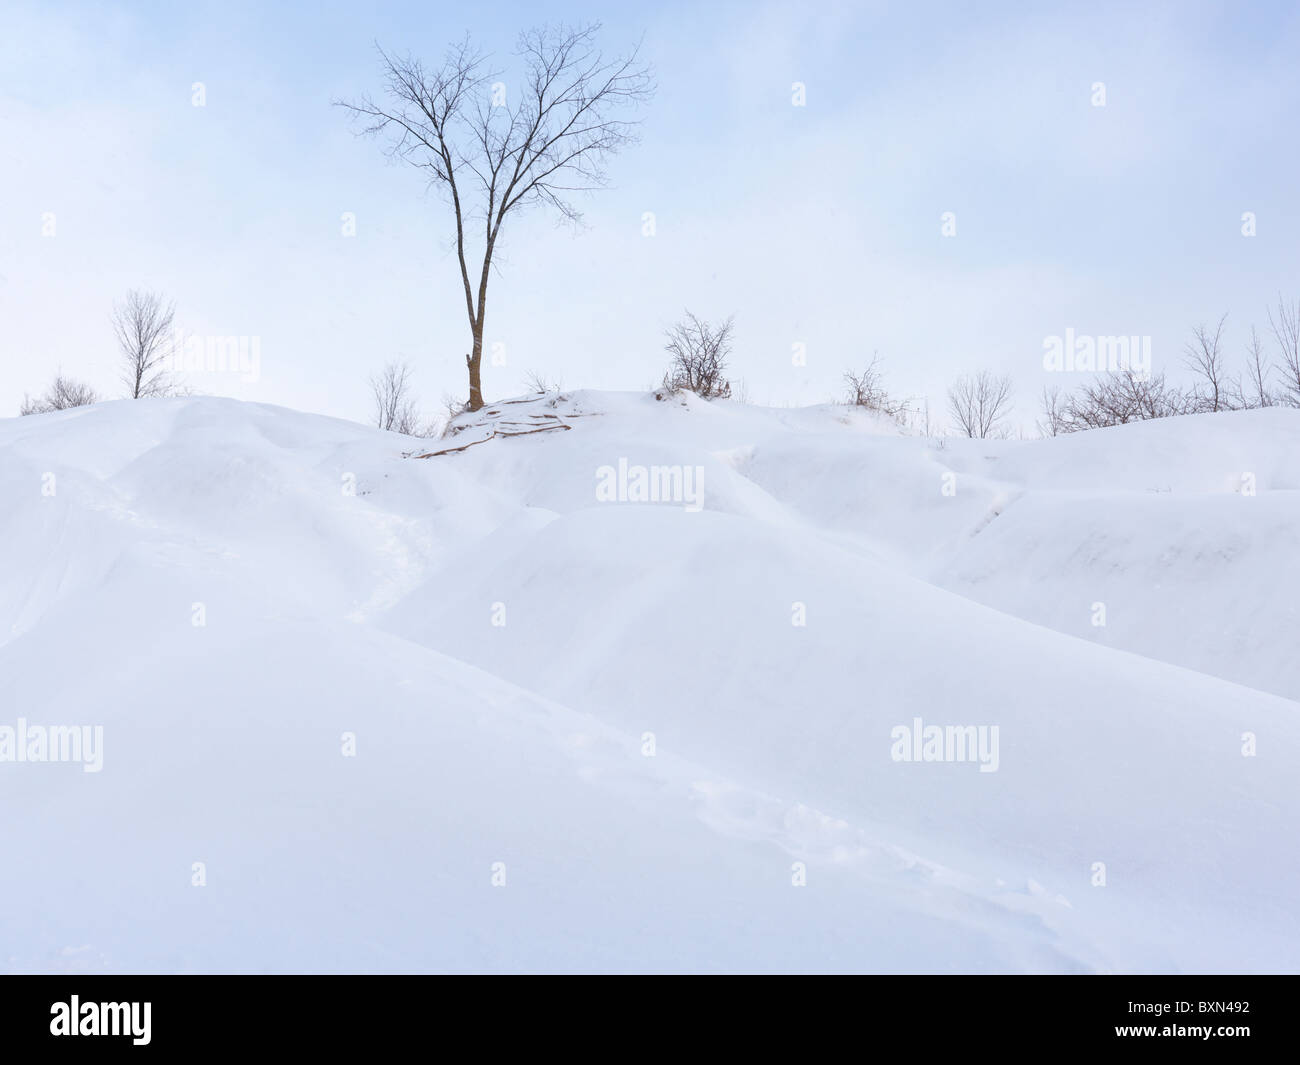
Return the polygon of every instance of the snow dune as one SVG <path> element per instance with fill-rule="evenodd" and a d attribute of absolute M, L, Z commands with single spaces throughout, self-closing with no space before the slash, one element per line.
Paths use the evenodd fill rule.
<path fill-rule="evenodd" d="M 1300 657 L 1297 653 L 1300 412 L 1271 410 L 1149 423 L 1047 441 L 924 441 L 845 408 L 774 409 L 583 391 L 512 404 L 509 417 L 564 426 L 515 438 L 467 427 L 461 451 L 407 458 L 444 447 L 289 410 L 210 398 L 116 403 L 0 423 L 0 724 L 102 725 L 104 768 L 0 761 L 0 966 L 17 971 L 1294 971 L 1300 967 L 1295 831 L 1300 819 Z M 895 728 L 923 725 L 997 727 L 998 763 L 896 761 Z M 700 503 L 611 501 L 600 487 L 640 467 L 702 477 Z"/>

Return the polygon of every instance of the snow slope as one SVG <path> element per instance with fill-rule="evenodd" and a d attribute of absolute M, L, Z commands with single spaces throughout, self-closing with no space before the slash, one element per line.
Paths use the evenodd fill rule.
<path fill-rule="evenodd" d="M 1150 423 L 1054 440 L 995 443 L 910 439 L 843 407 L 777 410 L 630 394 L 574 393 L 495 409 L 555 430 L 512 438 L 471 427 L 426 459 L 430 444 L 322 417 L 214 398 L 117 403 L 0 423 L 0 722 L 103 725 L 104 767 L 0 762 L 0 967 L 20 971 L 1294 971 L 1300 967 L 1295 826 L 1300 820 L 1300 670 L 1297 641 L 1300 413 L 1274 410 Z M 918 717 L 928 724 L 998 726 L 997 772 L 966 762 L 895 762 L 891 730 Z M 701 467 L 704 505 L 600 501 L 600 470 L 621 465 Z"/>

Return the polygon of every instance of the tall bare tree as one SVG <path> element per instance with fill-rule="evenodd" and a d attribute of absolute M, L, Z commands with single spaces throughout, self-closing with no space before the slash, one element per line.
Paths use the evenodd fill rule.
<path fill-rule="evenodd" d="M 466 40 L 450 49 L 441 67 L 427 70 L 417 58 L 380 51 L 385 81 L 384 99 L 380 103 L 367 96 L 354 101 L 335 101 L 358 117 L 365 135 L 388 134 L 388 155 L 424 170 L 431 185 L 445 193 L 454 218 L 457 255 L 471 335 L 471 351 L 466 356 L 469 381 L 469 410 L 483 407 L 480 371 L 489 276 L 504 221 L 520 209 L 536 205 L 555 208 L 563 219 L 576 223 L 582 218 L 570 196 L 605 185 L 607 158 L 635 140 L 635 122 L 618 116 L 624 108 L 642 103 L 654 92 L 649 69 L 639 64 L 635 48 L 628 56 L 607 61 L 595 46 L 599 23 L 586 26 L 533 29 L 520 35 L 517 52 L 526 72 L 515 93 L 487 69 L 487 57 Z M 481 261 L 473 264 L 473 246 L 481 244 Z M 481 225 L 479 242 L 469 231 Z"/>
<path fill-rule="evenodd" d="M 1003 422 L 1010 410 L 1012 386 L 1010 375 L 997 376 L 983 369 L 973 378 L 962 376 L 948 391 L 949 411 L 963 434 L 968 437 L 981 439 L 1004 435 Z"/>
<path fill-rule="evenodd" d="M 174 305 L 155 293 L 131 289 L 123 302 L 114 305 L 112 322 L 120 353 L 123 381 L 129 398 L 136 399 L 173 395 L 177 390 L 176 382 L 165 366 L 174 352 Z"/>

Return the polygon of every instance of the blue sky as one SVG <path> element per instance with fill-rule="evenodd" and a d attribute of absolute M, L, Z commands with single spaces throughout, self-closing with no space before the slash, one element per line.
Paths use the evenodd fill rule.
<path fill-rule="evenodd" d="M 391 357 L 410 359 L 429 409 L 446 393 L 463 396 L 468 331 L 446 209 L 411 168 L 392 165 L 329 101 L 380 88 L 374 41 L 433 60 L 467 31 L 497 56 L 509 87 L 514 34 L 541 21 L 602 21 L 602 44 L 613 53 L 641 39 L 660 89 L 645 113 L 642 142 L 612 162 L 612 186 L 583 202 L 587 226 L 577 236 L 541 212 L 514 218 L 490 292 L 486 343 L 501 345 L 505 366 L 484 366 L 487 396 L 515 395 L 532 369 L 576 387 L 645 389 L 663 373 L 662 331 L 687 307 L 706 317 L 736 316 L 734 372 L 755 402 L 805 404 L 833 398 L 843 373 L 880 353 L 893 391 L 929 398 L 937 410 L 950 379 L 985 367 L 1013 375 L 1020 423 L 1032 427 L 1048 335 L 1150 335 L 1155 367 L 1175 371 L 1192 325 L 1228 312 L 1228 346 L 1235 355 L 1278 291 L 1299 296 L 1300 4 L 511 4 L 14 4 L 0 10 L 0 416 L 62 369 L 116 395 L 109 310 L 129 287 L 152 287 L 175 298 L 180 324 L 200 334 L 260 338 L 261 380 L 209 374 L 193 382 L 203 390 L 358 419 L 367 417 L 366 377 Z M 806 84 L 807 106 L 791 106 L 794 81 Z M 1242 237 L 1242 213 L 1256 214 L 1256 236 Z M 807 367 L 790 364 L 793 344 L 806 345 Z M 956 215 L 956 236 L 941 235 L 943 212 Z M 343 212 L 356 215 L 356 236 L 342 236 Z M 1106 106 L 1092 106 L 1093 83 L 1105 83 Z M 193 83 L 205 85 L 206 106 L 191 106 Z M 643 213 L 655 213 L 656 234 L 642 236 Z"/>

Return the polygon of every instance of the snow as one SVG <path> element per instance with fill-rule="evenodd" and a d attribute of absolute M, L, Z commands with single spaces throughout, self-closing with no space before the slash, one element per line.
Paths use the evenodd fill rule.
<path fill-rule="evenodd" d="M 1300 821 L 1300 658 L 1297 654 L 1300 411 L 1274 410 L 1200 416 L 1038 441 L 927 441 L 845 407 L 773 409 L 626 393 L 574 392 L 511 405 L 510 422 L 565 426 L 509 437 L 499 411 L 441 446 L 323 417 L 217 398 L 124 402 L 1 422 L 0 723 L 103 726 L 103 771 L 56 763 L 0 762 L 0 967 L 15 971 L 808 971 L 959 972 L 1293 971 L 1300 967 L 1295 827 Z M 891 730 L 925 724 L 998 727 L 997 772 L 966 762 L 895 762 Z M 703 505 L 598 501 L 598 470 L 618 466 L 703 469 Z"/>

